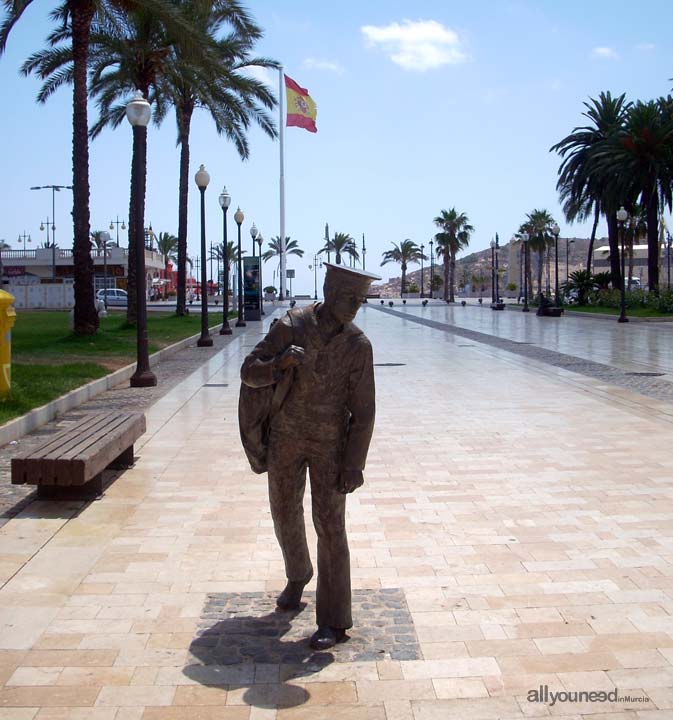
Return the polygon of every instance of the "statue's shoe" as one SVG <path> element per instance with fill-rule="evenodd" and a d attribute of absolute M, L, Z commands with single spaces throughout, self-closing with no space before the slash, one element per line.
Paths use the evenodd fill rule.
<path fill-rule="evenodd" d="M 320 626 L 310 639 L 310 647 L 316 650 L 327 650 L 335 646 L 336 644 L 345 642 L 349 639 L 344 629 L 334 628 L 327 626 Z"/>
<path fill-rule="evenodd" d="M 310 581 L 308 580 L 304 582 L 298 581 L 288 581 L 284 589 L 277 598 L 276 603 L 277 607 L 282 610 L 295 610 L 300 609 L 300 604 L 304 587 Z"/>

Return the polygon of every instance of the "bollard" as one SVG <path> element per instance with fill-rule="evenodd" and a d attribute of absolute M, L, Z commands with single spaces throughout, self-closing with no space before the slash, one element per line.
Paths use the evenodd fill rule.
<path fill-rule="evenodd" d="M 0 375 L 0 397 L 5 398 L 9 395 L 11 388 L 11 329 L 14 325 L 16 317 L 16 313 L 13 304 L 15 298 L 9 293 L 0 289 L 0 363 L 2 367 L 2 372 Z"/>

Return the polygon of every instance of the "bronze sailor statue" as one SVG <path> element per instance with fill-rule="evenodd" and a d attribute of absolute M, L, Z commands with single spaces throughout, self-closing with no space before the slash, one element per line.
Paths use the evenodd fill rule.
<path fill-rule="evenodd" d="M 363 485 L 363 472 L 374 424 L 375 412 L 375 391 L 371 343 L 353 322 L 373 280 L 381 279 L 372 273 L 327 263 L 323 302 L 292 309 L 271 327 L 267 335 L 246 358 L 242 366 L 239 417 L 242 441 L 254 472 L 268 472 L 268 488 L 275 533 L 283 555 L 287 584 L 276 600 L 280 610 L 297 609 L 304 588 L 314 574 L 306 538 L 302 504 L 308 468 L 310 480 L 313 523 L 318 537 L 316 610 L 317 630 L 309 642 L 314 649 L 325 650 L 347 639 L 346 630 L 352 627 L 350 565 L 345 523 L 346 495 Z"/>

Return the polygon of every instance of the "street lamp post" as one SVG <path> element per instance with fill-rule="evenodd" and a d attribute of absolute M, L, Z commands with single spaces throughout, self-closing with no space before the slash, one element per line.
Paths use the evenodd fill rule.
<path fill-rule="evenodd" d="M 559 286 L 558 263 L 558 242 L 560 231 L 559 223 L 555 223 L 552 228 L 552 232 L 554 236 L 555 240 L 555 305 L 559 307 Z"/>
<path fill-rule="evenodd" d="M 616 214 L 619 226 L 621 245 L 621 283 L 620 306 L 620 315 L 618 319 L 618 323 L 624 323 L 629 321 L 626 315 L 625 287 L 626 283 L 625 272 L 625 251 L 624 246 L 625 224 L 628 218 L 628 214 L 622 205 Z"/>
<path fill-rule="evenodd" d="M 499 292 L 499 274 L 498 270 L 499 254 L 499 240 L 498 235 L 496 232 L 495 240 L 491 242 L 491 247 L 495 257 L 494 272 L 494 295 L 495 299 L 492 305 L 492 310 L 504 310 L 504 303 L 501 304 Z"/>
<path fill-rule="evenodd" d="M 259 294 L 260 314 L 265 315 L 263 304 L 262 271 L 262 266 L 263 262 L 262 257 L 262 245 L 264 240 L 261 232 L 258 232 L 256 240 L 259 246 L 259 275 L 258 279 L 259 289 Z"/>
<path fill-rule="evenodd" d="M 668 230 L 666 234 L 667 236 L 667 283 L 669 291 L 671 288 L 671 236 Z"/>
<path fill-rule="evenodd" d="M 366 250 L 365 239 L 365 235 L 363 232 L 362 239 L 362 269 L 366 271 Z M 364 302 L 366 303 L 367 299 L 365 298 Z"/>
<path fill-rule="evenodd" d="M 205 210 L 205 192 L 211 178 L 202 163 L 199 169 L 195 175 L 195 181 L 200 192 L 201 236 L 201 245 L 200 249 L 201 261 L 201 336 L 197 342 L 197 346 L 202 347 L 210 347 L 214 344 L 208 329 L 208 303 L 207 280 L 206 251 Z"/>
<path fill-rule="evenodd" d="M 528 286 L 529 264 L 529 247 L 528 249 L 529 234 L 524 231 L 521 235 L 524 251 L 524 306 L 521 312 L 529 312 L 528 299 Z"/>
<path fill-rule="evenodd" d="M 570 244 L 575 242 L 574 239 L 567 239 L 566 242 L 566 283 L 568 283 L 569 279 L 569 246 Z"/>
<path fill-rule="evenodd" d="M 496 276 L 495 265 L 495 249 L 496 245 L 495 240 L 490 241 L 491 253 L 491 257 L 492 293 L 492 306 L 496 301 L 495 280 Z"/>
<path fill-rule="evenodd" d="M 314 300 L 318 300 L 317 289 L 317 270 L 323 267 L 322 261 L 321 257 L 317 254 L 315 254 L 313 260 L 313 265 L 309 265 L 309 270 L 314 270 Z"/>
<path fill-rule="evenodd" d="M 424 292 L 424 279 L 423 275 L 424 271 L 424 263 L 423 265 L 424 257 L 424 246 L 423 243 L 420 247 L 421 251 L 421 282 L 420 297 L 423 298 L 425 297 Z"/>
<path fill-rule="evenodd" d="M 45 231 L 46 228 L 46 243 L 45 247 L 49 248 L 50 244 L 49 231 L 50 221 L 49 217 L 47 217 L 46 222 L 41 222 L 40 227 L 40 231 Z"/>
<path fill-rule="evenodd" d="M 133 173 L 136 182 L 135 193 L 136 199 L 134 225 L 135 236 L 133 240 L 136 248 L 137 324 L 137 368 L 130 380 L 130 387 L 147 387 L 157 385 L 157 380 L 149 365 L 147 324 L 145 252 L 144 233 L 145 175 L 147 128 L 151 114 L 150 104 L 145 100 L 141 92 L 137 91 L 134 97 L 126 106 L 126 116 L 133 129 L 133 160 L 134 164 Z"/>
<path fill-rule="evenodd" d="M 26 250 L 26 242 L 31 243 L 32 241 L 30 234 L 26 234 L 24 229 L 23 234 L 19 234 L 18 239 L 19 243 L 23 242 L 23 246 L 24 254 L 25 256 Z"/>
<path fill-rule="evenodd" d="M 431 268 L 430 277 L 430 299 L 434 298 L 434 256 L 433 247 L 434 243 L 432 239 L 429 241 L 430 249 L 430 259 L 431 263 L 430 270 Z"/>
<path fill-rule="evenodd" d="M 223 290 L 223 320 L 222 327 L 219 332 L 222 335 L 231 335 L 232 331 L 228 321 L 229 303 L 228 299 L 229 295 L 229 265 L 228 250 L 227 227 L 227 211 L 231 201 L 231 197 L 225 186 L 219 196 L 219 203 L 223 212 L 223 263 L 224 267 Z"/>
<path fill-rule="evenodd" d="M 108 306 L 107 303 L 107 248 L 111 238 L 108 232 L 104 231 L 100 233 L 100 239 L 103 245 L 104 271 L 104 280 L 103 287 L 104 291 L 103 296 L 104 300 L 103 300 L 106 311 Z"/>
<path fill-rule="evenodd" d="M 119 247 L 119 227 L 121 223 L 121 230 L 126 230 L 126 226 L 124 220 L 120 221 L 117 215 L 116 220 L 111 220 L 109 228 L 111 230 L 115 229 L 116 224 L 116 246 Z"/>
<path fill-rule="evenodd" d="M 241 226 L 244 220 L 244 215 L 239 206 L 233 217 L 238 227 L 238 258 L 237 267 L 238 289 L 238 318 L 236 323 L 236 327 L 245 327 L 246 323 L 244 318 L 242 280 L 242 267 L 241 244 Z"/>
<path fill-rule="evenodd" d="M 52 227 L 51 225 L 52 233 L 52 281 L 55 281 L 56 275 L 56 255 L 55 250 L 56 246 L 55 241 L 55 192 L 58 192 L 62 189 L 68 189 L 72 190 L 74 186 L 62 185 L 47 185 L 43 186 L 32 186 L 30 190 L 51 189 L 52 191 Z"/>
<path fill-rule="evenodd" d="M 252 240 L 252 256 L 255 257 L 256 255 L 256 251 L 255 242 L 259 231 L 258 230 L 254 222 L 253 223 L 250 229 L 250 233 Z"/>

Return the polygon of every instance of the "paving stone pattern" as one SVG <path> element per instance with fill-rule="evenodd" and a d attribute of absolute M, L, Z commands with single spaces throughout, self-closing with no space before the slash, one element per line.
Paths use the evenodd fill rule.
<path fill-rule="evenodd" d="M 659 378 L 658 374 L 650 373 L 632 373 L 604 364 L 551 350 L 528 343 L 520 342 L 440 322 L 419 317 L 406 313 L 382 307 L 371 306 L 380 312 L 402 318 L 406 320 L 505 350 L 521 356 L 616 385 L 654 399 L 665 401 L 673 401 L 673 382 Z"/>
<path fill-rule="evenodd" d="M 313 610 L 316 592 L 305 592 L 302 610 L 294 612 L 280 612 L 275 607 L 276 593 L 249 592 L 209 594 L 202 613 L 197 635 L 190 647 L 191 654 L 204 665 L 227 665 L 249 662 L 279 664 L 316 664 L 320 666 L 334 662 L 352 662 L 394 660 L 417 660 L 421 658 L 420 647 L 403 591 L 398 588 L 385 588 L 374 590 L 353 590 L 353 611 L 355 626 L 348 634 L 350 639 L 329 652 L 315 652 L 309 647 L 308 639 L 316 629 Z"/>

